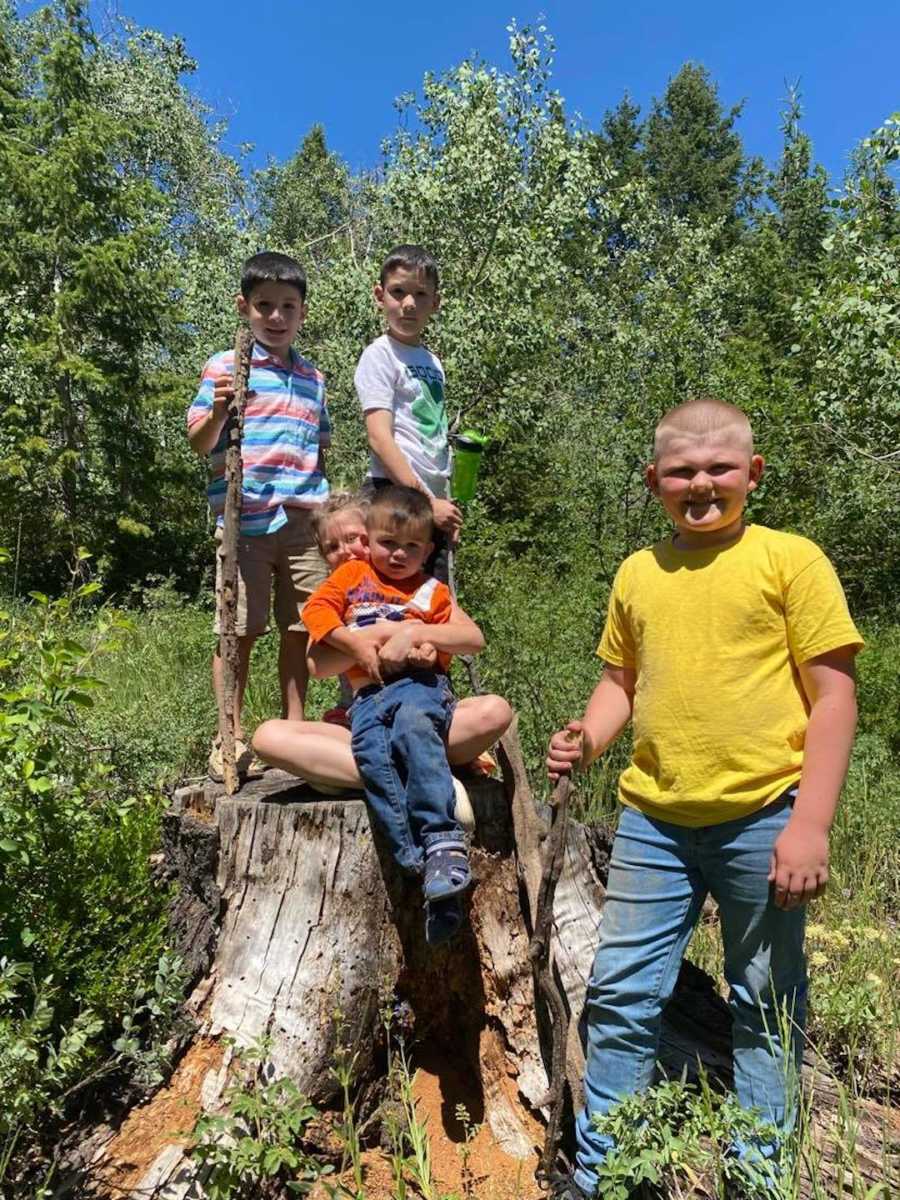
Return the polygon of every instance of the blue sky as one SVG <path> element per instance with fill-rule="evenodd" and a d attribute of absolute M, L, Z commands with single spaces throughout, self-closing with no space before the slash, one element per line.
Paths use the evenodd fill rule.
<path fill-rule="evenodd" d="M 508 64 L 506 27 L 512 15 L 523 25 L 542 13 L 557 43 L 555 82 L 570 112 L 577 110 L 595 127 L 627 89 L 644 110 L 688 58 L 704 64 L 718 83 L 723 104 L 747 100 L 739 128 L 748 151 L 774 162 L 780 147 L 779 116 L 788 81 L 799 80 L 816 156 L 839 183 L 850 148 L 900 106 L 900 24 L 896 0 L 858 0 L 851 4 L 820 0 L 756 0 L 754 4 L 704 0 L 617 0 L 550 0 L 523 8 L 514 0 L 453 0 L 449 3 L 393 5 L 369 2 L 272 0 L 118 0 L 118 10 L 143 25 L 182 35 L 199 68 L 190 85 L 229 122 L 228 145 L 254 142 L 253 162 L 289 156 L 312 123 L 323 123 L 329 145 L 355 168 L 378 164 L 381 140 L 395 127 L 394 97 L 419 87 L 424 72 L 445 70 L 475 51 L 498 66 Z"/>

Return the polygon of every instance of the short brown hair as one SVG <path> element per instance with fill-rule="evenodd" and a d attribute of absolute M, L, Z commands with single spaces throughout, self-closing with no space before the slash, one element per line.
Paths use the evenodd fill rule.
<path fill-rule="evenodd" d="M 725 431 L 732 431 L 748 454 L 753 454 L 753 433 L 748 417 L 738 406 L 709 395 L 700 395 L 674 407 L 664 414 L 656 427 L 654 439 L 654 458 L 659 457 L 670 435 L 679 434 L 696 437 L 702 437 Z"/>
<path fill-rule="evenodd" d="M 366 517 L 367 529 L 380 528 L 390 530 L 416 530 L 431 539 L 434 533 L 433 511 L 429 497 L 423 492 L 415 488 L 399 485 L 391 485 L 377 490 L 371 499 Z"/>
<path fill-rule="evenodd" d="M 358 512 L 365 522 L 368 505 L 367 501 L 356 493 L 348 492 L 332 492 L 328 499 L 320 506 L 314 510 L 312 516 L 313 530 L 319 550 L 324 554 L 324 541 L 328 525 L 331 519 L 338 514 L 346 512 Z"/>
<path fill-rule="evenodd" d="M 439 289 L 439 276 L 437 263 L 433 256 L 422 246 L 413 244 L 403 244 L 394 247 L 387 255 L 381 268 L 379 280 L 383 288 L 389 274 L 398 269 L 404 269 L 410 271 L 421 271 L 427 281 L 433 284 L 436 293 Z"/>
<path fill-rule="evenodd" d="M 298 291 L 301 301 L 305 302 L 307 293 L 307 278 L 303 267 L 290 256 L 275 251 L 263 251 L 248 258 L 243 264 L 241 278 L 241 295 L 246 299 L 250 299 L 252 292 L 261 284 L 270 282 L 288 284 Z"/>

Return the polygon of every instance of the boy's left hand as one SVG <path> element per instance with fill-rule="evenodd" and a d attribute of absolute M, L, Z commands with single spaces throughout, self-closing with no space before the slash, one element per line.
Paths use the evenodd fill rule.
<path fill-rule="evenodd" d="M 774 902 L 777 907 L 787 910 L 798 908 L 823 893 L 828 881 L 829 843 L 827 831 L 814 824 L 798 821 L 795 814 L 774 844 L 768 879 L 773 887 Z"/>

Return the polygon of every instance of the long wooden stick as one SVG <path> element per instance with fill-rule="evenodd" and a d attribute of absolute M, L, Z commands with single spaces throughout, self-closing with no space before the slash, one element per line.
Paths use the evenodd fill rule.
<path fill-rule="evenodd" d="M 223 688 L 224 726 L 222 739 L 223 757 L 223 774 L 226 793 L 232 795 L 238 791 L 240 784 L 236 761 L 235 736 L 238 707 L 239 643 L 236 628 L 238 604 L 238 542 L 240 531 L 242 499 L 242 446 L 244 415 L 253 343 L 252 333 L 242 325 L 236 333 L 233 372 L 234 394 L 229 404 L 226 428 L 228 438 L 225 459 L 226 492 L 222 538 L 219 550 L 222 566 L 221 627 L 220 648 L 223 664 Z"/>
<path fill-rule="evenodd" d="M 568 1014 L 565 1002 L 554 977 L 550 947 L 552 931 L 554 896 L 565 858 L 569 799 L 571 783 L 568 776 L 562 776 L 557 783 L 551 801 L 551 826 L 544 845 L 543 868 L 529 953 L 532 961 L 538 993 L 547 1007 L 552 1022 L 548 1097 L 546 1101 L 549 1113 L 544 1146 L 535 1175 L 540 1186 L 547 1187 L 559 1151 L 566 1082 L 566 1044 L 568 1029 Z"/>

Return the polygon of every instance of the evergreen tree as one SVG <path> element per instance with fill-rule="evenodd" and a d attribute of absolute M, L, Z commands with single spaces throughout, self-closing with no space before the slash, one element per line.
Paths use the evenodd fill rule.
<path fill-rule="evenodd" d="M 639 120 L 640 106 L 633 103 L 627 91 L 615 109 L 607 111 L 601 124 L 601 130 L 596 136 L 595 147 L 615 173 L 613 186 L 619 186 L 629 180 L 640 176 L 644 171 L 643 155 L 641 146 L 643 127 Z"/>
<path fill-rule="evenodd" d="M 734 127 L 743 107 L 741 102 L 724 113 L 719 100 L 718 90 L 705 68 L 695 63 L 686 63 L 668 85 L 663 98 L 655 100 L 643 129 L 644 163 L 661 203 L 678 216 L 723 220 L 728 234 L 735 237 L 748 205 L 757 193 L 761 165 L 756 159 L 746 163 L 742 142 Z"/>
<path fill-rule="evenodd" d="M 89 540 L 97 525 L 127 517 L 145 453 L 139 418 L 142 392 L 141 352 L 148 340 L 160 343 L 171 320 L 173 282 L 159 234 L 165 213 L 161 194 L 149 180 L 128 178 L 120 168 L 132 136 L 129 128 L 102 111 L 92 77 L 91 57 L 96 45 L 82 4 L 69 0 L 35 14 L 32 69 L 22 98 L 0 128 L 0 159 L 4 163 L 5 201 L 0 212 L 0 323 L 4 350 L 1 368 L 8 413 L 2 434 L 2 475 L 6 514 L 24 513 L 47 551 L 55 546 L 63 552 Z"/>
<path fill-rule="evenodd" d="M 285 165 L 271 164 L 256 177 L 260 204 L 260 215 L 266 245 L 295 255 L 305 263 L 324 264 L 334 256 L 333 235 L 348 230 L 351 211 L 351 190 L 349 173 L 345 164 L 327 149 L 324 128 L 315 124 L 304 138 L 294 156 Z"/>
<path fill-rule="evenodd" d="M 801 128 L 802 107 L 798 88 L 793 84 L 788 91 L 788 105 L 782 116 L 783 149 L 778 167 L 771 177 L 768 194 L 776 209 L 778 233 L 786 245 L 788 261 L 791 269 L 805 271 L 822 257 L 823 241 L 829 229 L 830 219 L 828 208 L 827 175 L 822 165 L 812 165 L 812 145 L 809 137 Z"/>

